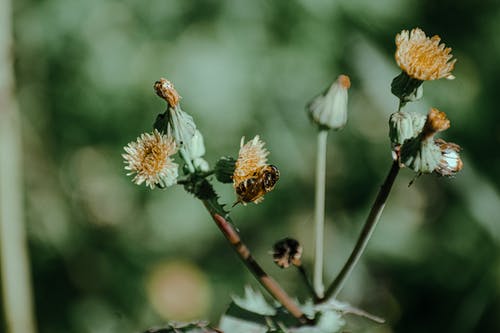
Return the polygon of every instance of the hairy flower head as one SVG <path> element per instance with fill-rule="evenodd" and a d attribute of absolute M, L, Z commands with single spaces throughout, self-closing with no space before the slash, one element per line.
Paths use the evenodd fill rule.
<path fill-rule="evenodd" d="M 169 157 L 177 152 L 177 147 L 173 138 L 162 134 L 156 129 L 151 133 L 144 133 L 134 142 L 129 143 L 124 149 L 127 153 L 122 155 L 126 164 L 125 169 L 131 171 L 126 175 L 134 175 L 133 182 L 139 185 L 145 182 L 152 190 L 156 185 L 165 186 L 170 186 L 176 183 L 178 172 L 178 165 Z"/>
<path fill-rule="evenodd" d="M 415 28 L 410 31 L 404 30 L 397 34 L 395 41 L 397 48 L 395 54 L 396 61 L 400 68 L 412 78 L 424 81 L 427 80 L 434 80 L 442 78 L 453 79 L 454 77 L 451 73 L 457 59 L 449 60 L 454 56 L 450 53 L 452 48 L 446 48 L 444 43 L 440 43 L 440 37 L 436 35 L 430 38 L 426 36 L 424 32 L 419 28 Z"/>
<path fill-rule="evenodd" d="M 245 180 L 253 176 L 256 170 L 261 168 L 266 165 L 267 161 L 267 155 L 270 153 L 264 147 L 264 143 L 257 135 L 251 140 L 244 144 L 244 136 L 241 140 L 239 153 L 238 158 L 235 165 L 235 169 L 233 175 L 233 184 L 236 186 Z"/>

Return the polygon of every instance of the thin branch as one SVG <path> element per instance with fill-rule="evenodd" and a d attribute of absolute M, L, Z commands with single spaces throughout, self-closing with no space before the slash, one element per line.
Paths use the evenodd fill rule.
<path fill-rule="evenodd" d="M 387 199 L 395 179 L 397 176 L 400 169 L 399 163 L 395 160 L 392 165 L 388 174 L 383 184 L 380 189 L 378 194 L 369 214 L 355 246 L 347 261 L 336 278 L 326 291 L 324 299 L 320 302 L 324 302 L 331 298 L 336 298 L 347 278 L 359 260 L 365 249 L 372 234 L 383 211 Z"/>
<path fill-rule="evenodd" d="M 242 241 L 238 233 L 226 219 L 213 210 L 213 206 L 206 200 L 202 200 L 205 206 L 211 215 L 216 224 L 227 239 L 247 267 L 257 279 L 262 286 L 285 308 L 302 324 L 306 324 L 312 322 L 305 315 L 299 307 L 280 286 L 279 284 L 266 273 L 253 257 L 249 249 Z"/>
<path fill-rule="evenodd" d="M 179 149 L 179 152 L 181 156 L 186 164 L 190 173 L 192 174 L 195 173 L 195 169 L 188 154 L 187 155 L 186 149 L 182 147 L 182 148 Z"/>
<path fill-rule="evenodd" d="M 198 175 L 201 177 L 207 177 L 214 174 L 215 172 L 215 170 L 207 170 L 209 171 L 199 172 L 198 171 Z"/>
<path fill-rule="evenodd" d="M 304 282 L 312 297 L 315 302 L 319 300 L 320 299 L 316 293 L 312 284 L 308 277 L 307 273 L 305 269 L 301 264 L 300 266 L 296 266 Z"/>

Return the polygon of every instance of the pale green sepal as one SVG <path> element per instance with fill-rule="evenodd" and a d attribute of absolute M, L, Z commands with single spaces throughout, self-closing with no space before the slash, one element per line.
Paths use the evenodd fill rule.
<path fill-rule="evenodd" d="M 177 143 L 179 147 L 183 147 L 189 144 L 194 136 L 196 131 L 196 126 L 192 117 L 181 109 L 179 105 L 174 108 L 169 107 L 168 111 L 169 111 L 168 123 L 167 134 L 173 136 Z"/>
<path fill-rule="evenodd" d="M 423 95 L 423 89 L 422 85 L 423 81 L 416 79 L 412 78 L 406 74 L 403 70 L 399 75 L 394 78 L 391 84 L 391 92 L 400 99 L 400 103 L 402 106 L 409 102 L 419 100 Z"/>
<path fill-rule="evenodd" d="M 418 113 L 401 111 L 394 113 L 390 116 L 389 123 L 389 135 L 391 142 L 394 146 L 402 145 L 406 140 L 417 137 L 421 133 L 427 117 Z"/>
<path fill-rule="evenodd" d="M 234 158 L 230 157 L 221 157 L 217 162 L 214 169 L 215 171 L 216 178 L 219 182 L 224 183 L 231 183 L 233 182 L 233 178 L 232 178 L 234 173 L 236 160 Z"/>
<path fill-rule="evenodd" d="M 420 137 L 416 137 L 407 141 L 402 145 L 400 159 L 401 163 L 406 166 L 419 173 L 432 173 L 439 164 L 441 157 L 441 151 L 432 138 L 422 141 Z"/>

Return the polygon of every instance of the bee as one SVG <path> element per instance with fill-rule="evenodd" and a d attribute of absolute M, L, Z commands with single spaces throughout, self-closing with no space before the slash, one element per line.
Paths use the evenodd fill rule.
<path fill-rule="evenodd" d="M 264 199 L 263 196 L 267 193 L 273 190 L 279 178 L 279 171 L 277 167 L 273 165 L 266 165 L 259 168 L 248 178 L 235 185 L 235 191 L 238 196 L 238 200 L 233 206 L 239 203 L 245 204 L 250 202 L 259 203 Z"/>

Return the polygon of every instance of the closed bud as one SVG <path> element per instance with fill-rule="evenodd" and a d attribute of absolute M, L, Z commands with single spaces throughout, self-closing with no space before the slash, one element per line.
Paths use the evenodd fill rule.
<path fill-rule="evenodd" d="M 222 183 L 233 183 L 233 174 L 235 170 L 235 167 L 236 161 L 234 158 L 230 157 L 221 157 L 217 162 L 215 166 L 215 175 L 217 180 Z"/>
<path fill-rule="evenodd" d="M 341 74 L 325 93 L 318 96 L 307 105 L 307 109 L 310 117 L 313 122 L 318 125 L 320 129 L 331 129 L 338 130 L 343 128 L 347 121 L 347 113 L 348 91 L 351 85 L 349 77 Z"/>
<path fill-rule="evenodd" d="M 392 114 L 389 120 L 389 135 L 391 142 L 394 146 L 398 146 L 403 144 L 407 140 L 416 137 L 421 132 L 425 122 L 426 117 L 417 113 L 400 111 Z"/>

